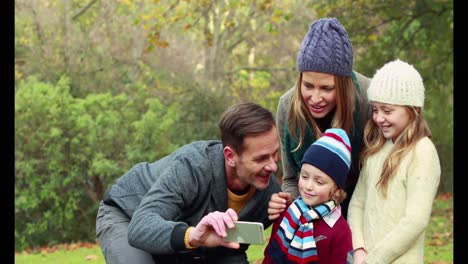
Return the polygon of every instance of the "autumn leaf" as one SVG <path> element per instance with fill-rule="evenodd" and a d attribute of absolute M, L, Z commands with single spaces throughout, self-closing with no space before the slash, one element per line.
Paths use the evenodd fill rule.
<path fill-rule="evenodd" d="M 86 261 L 95 260 L 99 259 L 98 258 L 98 256 L 94 255 L 87 255 L 85 258 Z"/>

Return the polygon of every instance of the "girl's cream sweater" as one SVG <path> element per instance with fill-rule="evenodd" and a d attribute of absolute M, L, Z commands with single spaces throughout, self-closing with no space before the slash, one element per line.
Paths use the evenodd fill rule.
<path fill-rule="evenodd" d="M 376 185 L 380 177 L 384 161 L 394 144 L 389 139 L 381 150 L 368 158 L 363 167 L 354 192 L 351 198 L 348 214 L 348 220 L 352 231 L 353 249 L 363 247 L 367 252 L 367 264 L 382 263 L 400 263 L 404 264 L 419 263 L 424 263 L 424 245 L 425 231 L 429 223 L 432 206 L 439 184 L 441 171 L 439 159 L 436 148 L 430 139 L 426 137 L 418 142 L 412 152 L 403 158 L 396 173 L 388 185 L 387 198 L 385 198 L 380 190 Z"/>

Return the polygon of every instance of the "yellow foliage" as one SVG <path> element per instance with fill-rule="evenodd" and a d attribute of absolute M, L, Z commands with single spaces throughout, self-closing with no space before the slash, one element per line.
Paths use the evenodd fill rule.
<path fill-rule="evenodd" d="M 378 36 L 376 35 L 378 34 L 372 34 L 368 36 L 368 39 L 372 41 L 376 41 Z"/>
<path fill-rule="evenodd" d="M 25 37 L 18 37 L 17 39 L 18 43 L 23 45 L 27 45 L 31 43 L 31 41 Z"/>
<path fill-rule="evenodd" d="M 165 48 L 167 48 L 169 45 L 170 44 L 166 41 L 159 41 L 161 42 L 157 43 L 160 47 Z"/>

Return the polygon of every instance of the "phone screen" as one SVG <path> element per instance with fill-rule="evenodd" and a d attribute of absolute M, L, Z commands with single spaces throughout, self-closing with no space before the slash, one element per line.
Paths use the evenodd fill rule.
<path fill-rule="evenodd" d="M 227 229 L 227 236 L 224 240 L 228 242 L 235 242 L 249 244 L 265 244 L 265 239 L 264 228 L 262 223 L 258 222 L 236 221 L 234 229 Z"/>

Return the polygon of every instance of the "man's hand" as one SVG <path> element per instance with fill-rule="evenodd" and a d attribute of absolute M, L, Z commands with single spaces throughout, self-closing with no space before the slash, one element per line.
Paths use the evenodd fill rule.
<path fill-rule="evenodd" d="M 201 246 L 210 247 L 222 246 L 230 248 L 237 249 L 240 247 L 239 243 L 231 242 L 226 242 L 222 239 L 227 237 L 226 226 L 231 229 L 235 227 L 234 221 L 238 220 L 237 213 L 233 209 L 229 208 L 224 212 L 215 211 L 203 217 L 196 227 L 189 230 L 189 242 L 191 246 L 197 247 Z"/>
<path fill-rule="evenodd" d="M 272 195 L 270 200 L 269 203 L 268 212 L 268 216 L 269 220 L 273 220 L 277 219 L 284 210 L 290 205 L 292 201 L 292 195 L 286 192 L 280 192 Z"/>

